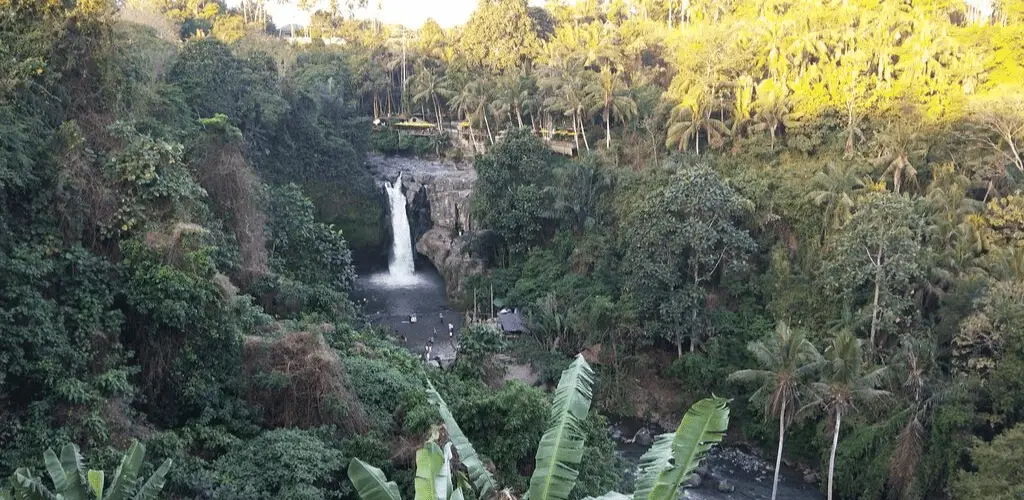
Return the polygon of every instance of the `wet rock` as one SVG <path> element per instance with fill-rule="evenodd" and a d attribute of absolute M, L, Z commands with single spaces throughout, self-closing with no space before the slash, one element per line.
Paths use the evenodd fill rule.
<path fill-rule="evenodd" d="M 809 471 L 804 474 L 803 479 L 805 483 L 810 484 L 816 484 L 819 482 L 819 478 L 817 474 L 811 471 Z"/>
<path fill-rule="evenodd" d="M 701 486 L 703 479 L 699 474 L 693 473 L 684 483 L 684 487 L 691 488 L 697 488 Z"/>
<path fill-rule="evenodd" d="M 634 443 L 643 446 L 648 446 L 652 445 L 654 440 L 652 435 L 650 431 L 646 428 L 641 428 L 636 434 L 633 439 Z"/>
<path fill-rule="evenodd" d="M 702 463 L 695 469 L 695 473 L 707 479 L 710 475 L 710 469 L 706 463 Z"/>
<path fill-rule="evenodd" d="M 442 228 L 434 227 L 425 233 L 416 244 L 416 251 L 428 258 L 444 279 L 446 286 L 446 292 L 450 298 L 456 296 L 462 291 L 463 281 L 470 276 L 481 273 L 484 268 L 483 262 L 466 254 L 463 250 L 466 243 L 465 238 L 453 238 L 449 230 Z"/>
<path fill-rule="evenodd" d="M 622 438 L 622 431 L 616 428 L 612 430 L 611 435 L 612 440 L 616 441 L 620 441 Z"/>
<path fill-rule="evenodd" d="M 716 486 L 717 490 L 722 493 L 731 493 L 735 490 L 735 486 L 731 484 L 728 480 L 722 479 L 724 480 L 719 480 Z"/>

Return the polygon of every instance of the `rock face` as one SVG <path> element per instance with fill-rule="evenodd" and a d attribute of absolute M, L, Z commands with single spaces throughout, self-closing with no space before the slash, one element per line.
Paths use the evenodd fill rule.
<path fill-rule="evenodd" d="M 483 272 L 484 267 L 482 262 L 465 254 L 464 249 L 466 242 L 464 238 L 453 238 L 449 229 L 435 226 L 424 234 L 416 243 L 416 251 L 429 259 L 444 279 L 446 286 L 446 292 L 449 298 L 457 297 L 463 290 L 462 285 L 465 279 L 473 275 Z"/>
<path fill-rule="evenodd" d="M 483 262 L 468 256 L 464 250 L 473 225 L 469 215 L 469 201 L 476 175 L 471 165 L 446 163 L 414 158 L 370 156 L 367 161 L 368 167 L 378 178 L 393 180 L 401 173 L 407 204 L 407 210 L 416 251 L 428 259 L 444 278 L 449 298 L 454 298 L 460 293 L 465 279 L 484 270 Z"/>

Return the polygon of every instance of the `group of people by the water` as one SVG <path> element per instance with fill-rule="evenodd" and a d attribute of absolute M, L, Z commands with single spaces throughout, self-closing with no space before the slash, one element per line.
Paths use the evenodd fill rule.
<path fill-rule="evenodd" d="M 436 361 L 440 364 L 440 356 L 435 356 L 432 360 L 431 355 L 434 345 L 437 341 L 439 335 L 436 326 L 432 328 L 432 335 L 428 337 L 427 342 L 424 346 L 423 358 L 425 362 Z M 453 323 L 449 322 L 447 323 L 449 342 L 449 346 L 456 352 L 458 348 L 458 344 L 455 335 L 455 327 Z M 418 323 L 418 317 L 414 314 L 409 316 L 409 323 Z M 445 321 L 443 312 L 439 312 L 439 318 L 443 325 Z M 408 344 L 408 337 L 402 334 L 401 339 L 404 344 Z"/>

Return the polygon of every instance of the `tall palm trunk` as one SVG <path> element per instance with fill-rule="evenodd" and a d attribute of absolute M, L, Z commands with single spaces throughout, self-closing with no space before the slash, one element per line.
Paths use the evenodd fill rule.
<path fill-rule="evenodd" d="M 610 149 L 610 112 L 608 107 L 606 106 L 604 110 L 603 117 L 604 122 L 605 120 L 606 130 L 606 148 Z"/>
<path fill-rule="evenodd" d="M 842 414 L 841 411 L 837 413 L 830 457 L 828 475 L 828 487 L 827 500 L 832 500 L 833 496 L 833 484 L 835 460 Z"/>
<path fill-rule="evenodd" d="M 782 456 L 784 441 L 786 410 L 786 400 L 783 399 L 779 417 L 779 440 L 774 475 L 771 500 L 776 500 L 777 490 L 779 479 Z"/>
<path fill-rule="evenodd" d="M 489 139 L 491 145 L 493 145 L 495 141 L 489 125 L 489 121 L 488 121 L 486 109 L 485 108 L 482 112 L 485 124 Z"/>
<path fill-rule="evenodd" d="M 578 155 L 580 151 L 579 144 L 579 137 L 576 118 L 575 111 L 574 112 L 572 118 L 573 129 L 574 135 L 574 139 L 577 153 Z"/>
<path fill-rule="evenodd" d="M 583 138 L 585 147 L 588 152 L 590 151 L 589 145 L 581 113 L 577 113 L 579 120 L 580 131 Z"/>
<path fill-rule="evenodd" d="M 517 103 L 515 111 L 518 124 L 519 128 L 523 128 L 524 125 L 521 114 L 518 104 Z"/>

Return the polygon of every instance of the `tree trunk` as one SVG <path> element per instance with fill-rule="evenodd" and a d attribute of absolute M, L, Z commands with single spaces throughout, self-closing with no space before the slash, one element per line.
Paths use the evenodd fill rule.
<path fill-rule="evenodd" d="M 879 262 L 876 262 L 876 271 L 873 303 L 871 329 L 870 327 L 870 340 L 872 352 L 876 349 L 876 334 L 880 308 L 879 307 L 880 284 L 881 274 L 880 264 L 881 250 L 879 253 Z"/>
<path fill-rule="evenodd" d="M 695 150 L 697 155 L 701 154 L 700 153 L 699 144 L 699 135 L 700 129 L 698 126 L 695 130 L 694 136 L 695 140 Z"/>
<path fill-rule="evenodd" d="M 604 119 L 606 126 L 606 148 L 610 149 L 610 112 L 607 106 L 604 111 L 603 119 Z"/>
<path fill-rule="evenodd" d="M 522 119 L 521 112 L 518 105 L 517 105 L 515 110 L 516 112 L 516 116 L 519 128 L 523 128 L 524 124 Z"/>
<path fill-rule="evenodd" d="M 590 151 L 588 140 L 586 134 L 584 125 L 581 114 L 577 114 L 579 118 L 580 131 L 583 138 L 585 147 L 588 152 Z"/>
<path fill-rule="evenodd" d="M 775 140 L 777 124 L 773 124 L 771 127 L 771 150 L 774 151 Z"/>
<path fill-rule="evenodd" d="M 771 500 L 776 500 L 777 490 L 779 479 L 782 456 L 784 441 L 786 410 L 786 401 L 783 400 L 779 417 L 780 421 L 779 428 L 779 438 L 776 463 L 775 466 Z"/>
<path fill-rule="evenodd" d="M 832 500 L 833 496 L 833 484 L 835 460 L 841 421 L 841 411 L 837 413 L 830 457 L 828 475 L 828 485 L 827 500 Z"/>
<path fill-rule="evenodd" d="M 575 110 L 572 117 L 573 126 L 574 138 L 577 154 L 581 153 L 579 146 L 579 135 L 577 125 Z"/>
<path fill-rule="evenodd" d="M 484 109 L 482 114 L 483 114 L 486 129 L 488 134 L 489 140 L 491 145 L 493 145 L 495 141 L 490 128 L 489 125 L 489 121 L 488 121 L 486 109 Z"/>

